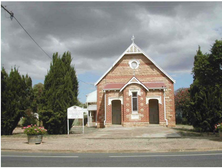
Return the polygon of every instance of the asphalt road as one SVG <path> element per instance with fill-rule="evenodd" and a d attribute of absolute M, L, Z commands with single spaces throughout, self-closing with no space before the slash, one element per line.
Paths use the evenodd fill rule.
<path fill-rule="evenodd" d="M 163 153 L 43 153 L 11 152 L 1 151 L 1 166 L 4 167 L 164 167 L 190 167 L 222 167 L 222 151 L 210 152 L 185 152 Z"/>

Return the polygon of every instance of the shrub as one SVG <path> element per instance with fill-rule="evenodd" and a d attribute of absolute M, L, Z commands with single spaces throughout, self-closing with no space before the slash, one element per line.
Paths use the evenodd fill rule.
<path fill-rule="evenodd" d="M 179 89 L 175 91 L 175 100 L 176 116 L 176 123 L 179 124 L 190 124 L 188 120 L 188 109 L 189 111 L 188 107 L 190 102 L 190 97 L 189 88 L 179 88 Z"/>
<path fill-rule="evenodd" d="M 22 126 L 25 127 L 23 126 L 33 125 L 37 124 L 37 119 L 34 115 L 32 111 L 32 109 L 28 108 L 30 109 L 25 110 L 25 114 L 24 114 L 22 122 Z"/>
<path fill-rule="evenodd" d="M 27 126 L 33 124 L 31 125 L 35 125 L 37 123 L 37 119 L 35 117 L 31 116 L 32 117 L 27 117 L 23 118 L 22 126 Z"/>

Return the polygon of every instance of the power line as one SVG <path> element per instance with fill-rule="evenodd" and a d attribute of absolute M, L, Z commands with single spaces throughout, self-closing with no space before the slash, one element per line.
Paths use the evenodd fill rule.
<path fill-rule="evenodd" d="M 11 20 L 14 18 L 23 29 L 28 35 L 36 44 L 50 59 L 52 59 L 42 48 L 35 40 L 27 31 L 17 19 L 14 15 L 14 13 L 13 12 L 9 12 L 2 4 L 1 6 L 5 11 L 9 13 Z M 94 84 L 88 83 L 83 81 L 79 79 L 79 81 L 89 85 L 93 85 L 94 87 Z"/>
<path fill-rule="evenodd" d="M 93 85 L 94 87 L 94 84 L 88 83 L 83 81 L 79 79 L 77 79 L 81 82 L 89 85 Z"/>
<path fill-rule="evenodd" d="M 10 14 L 10 17 L 12 21 L 13 17 L 23 29 L 28 35 L 35 43 L 50 59 L 52 59 L 44 50 L 34 39 L 22 25 L 17 19 L 14 15 L 14 13 L 13 12 L 9 12 L 2 4 L 1 6 L 4 10 Z"/>

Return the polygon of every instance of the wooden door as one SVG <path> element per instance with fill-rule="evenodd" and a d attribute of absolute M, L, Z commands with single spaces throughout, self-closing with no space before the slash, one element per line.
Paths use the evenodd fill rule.
<path fill-rule="evenodd" d="M 112 103 L 112 124 L 121 124 L 121 101 L 119 100 L 113 100 Z"/>
<path fill-rule="evenodd" d="M 158 100 L 152 99 L 149 101 L 149 121 L 150 119 L 149 123 L 152 124 L 159 124 L 159 113 Z"/>

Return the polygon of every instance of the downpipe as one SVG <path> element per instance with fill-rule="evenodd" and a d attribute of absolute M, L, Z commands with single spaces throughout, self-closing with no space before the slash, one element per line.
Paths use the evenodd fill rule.
<path fill-rule="evenodd" d="M 166 117 L 166 107 L 165 103 L 166 105 L 165 100 L 165 93 L 166 89 L 162 90 L 164 91 L 164 118 L 166 122 L 166 127 L 168 127 L 168 121 Z"/>
<path fill-rule="evenodd" d="M 104 99 L 104 107 L 105 113 L 104 126 L 105 128 L 106 122 L 106 91 L 103 92 L 105 93 L 104 97 L 105 101 Z"/>

